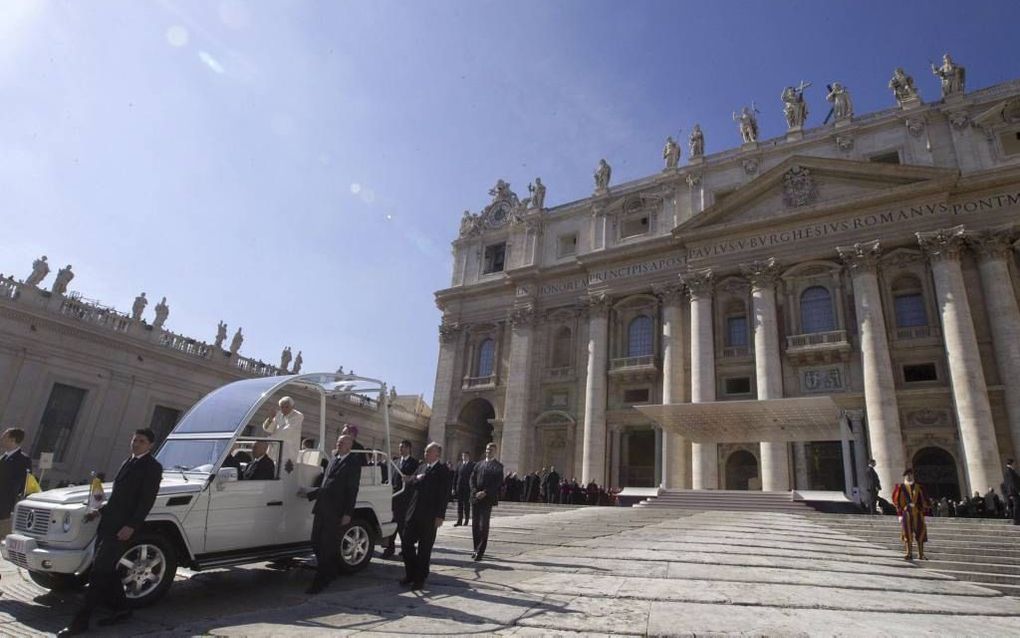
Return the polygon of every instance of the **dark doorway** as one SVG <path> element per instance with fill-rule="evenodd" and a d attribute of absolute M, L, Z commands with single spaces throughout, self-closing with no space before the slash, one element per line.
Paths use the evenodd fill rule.
<path fill-rule="evenodd" d="M 484 458 L 485 445 L 493 440 L 493 428 L 491 421 L 495 416 L 495 410 L 490 402 L 481 398 L 475 398 L 464 405 L 459 414 L 458 421 L 464 426 L 466 433 L 453 443 L 456 451 L 451 453 L 450 458 L 459 458 L 460 451 L 466 451 L 471 454 L 471 458 L 476 460 Z"/>
<path fill-rule="evenodd" d="M 913 465 L 916 481 L 920 483 L 929 499 L 939 499 L 943 497 L 954 500 L 959 500 L 961 495 L 959 479 L 955 461 L 950 453 L 940 448 L 934 447 L 927 447 L 914 454 Z"/>
<path fill-rule="evenodd" d="M 621 486 L 638 487 L 653 487 L 655 483 L 655 456 L 656 446 L 654 429 L 643 429 L 622 433 L 621 466 L 620 470 Z"/>
<path fill-rule="evenodd" d="M 754 455 L 746 450 L 739 450 L 734 452 L 727 458 L 726 465 L 726 474 L 725 489 L 730 490 L 750 490 L 749 481 L 758 477 L 758 464 Z"/>
<path fill-rule="evenodd" d="M 845 477 L 842 450 L 842 445 L 840 441 L 817 441 L 805 443 L 809 489 L 825 491 L 845 491 Z"/>

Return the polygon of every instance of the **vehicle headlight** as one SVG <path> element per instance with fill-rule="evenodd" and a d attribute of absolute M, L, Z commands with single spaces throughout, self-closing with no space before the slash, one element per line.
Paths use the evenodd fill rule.
<path fill-rule="evenodd" d="M 70 532 L 71 527 L 71 522 L 72 520 L 70 512 L 65 512 L 63 519 L 62 525 L 62 529 L 64 533 Z"/>

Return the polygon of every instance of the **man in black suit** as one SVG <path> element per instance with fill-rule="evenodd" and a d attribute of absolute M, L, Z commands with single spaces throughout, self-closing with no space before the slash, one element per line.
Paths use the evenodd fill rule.
<path fill-rule="evenodd" d="M 130 618 L 131 612 L 126 606 L 126 598 L 122 583 L 116 572 L 118 562 L 128 548 L 130 540 L 141 530 L 158 494 L 163 468 L 150 453 L 155 439 L 154 431 L 146 428 L 136 430 L 131 441 L 131 457 L 122 464 L 114 480 L 112 493 L 100 510 L 88 512 L 85 516 L 86 522 L 100 517 L 96 541 L 95 556 L 91 568 L 84 606 L 76 615 L 70 625 L 59 631 L 58 636 L 76 635 L 88 631 L 92 610 L 104 604 L 113 610 L 112 615 L 99 621 L 99 625 L 114 625 Z"/>
<path fill-rule="evenodd" d="M 0 540 L 12 532 L 12 524 L 11 517 L 14 506 L 23 494 L 27 475 L 31 468 L 31 460 L 21 449 L 21 444 L 24 439 L 24 430 L 17 428 L 7 428 L 0 437 L 0 446 L 3 450 L 3 454 L 0 458 Z"/>
<path fill-rule="evenodd" d="M 359 433 L 358 426 L 351 424 L 344 424 L 341 433 L 343 435 L 348 435 L 352 437 L 352 450 L 355 450 L 355 457 L 357 457 L 363 466 L 367 466 L 373 464 L 370 454 L 365 453 L 366 448 L 356 440 Z"/>
<path fill-rule="evenodd" d="M 468 452 L 462 452 L 461 456 L 461 460 L 456 470 L 455 489 L 458 507 L 458 521 L 454 526 L 468 525 L 470 521 L 471 503 L 470 477 L 474 470 L 475 464 L 471 459 Z"/>
<path fill-rule="evenodd" d="M 341 435 L 337 440 L 334 456 L 326 467 L 320 486 L 311 490 L 300 489 L 298 494 L 307 496 L 310 501 L 314 501 L 313 514 L 312 542 L 317 560 L 317 570 L 316 575 L 306 593 L 312 595 L 320 593 L 338 575 L 341 533 L 341 528 L 350 524 L 356 503 L 360 482 L 362 464 L 361 459 L 350 453 L 355 439 L 349 435 Z"/>
<path fill-rule="evenodd" d="M 560 477 L 553 466 L 545 477 L 544 480 L 545 503 L 553 503 L 557 502 L 559 491 L 559 487 Z"/>
<path fill-rule="evenodd" d="M 240 478 L 244 480 L 272 480 L 276 478 L 275 469 L 275 462 L 267 455 L 268 445 L 267 441 L 258 441 L 253 444 L 252 453 L 254 457 L 253 461 L 248 464 Z"/>
<path fill-rule="evenodd" d="M 404 542 L 403 537 L 407 509 L 412 491 L 408 489 L 392 499 L 393 520 L 397 523 L 397 530 L 390 538 L 387 546 L 382 555 L 383 559 L 391 559 L 395 552 L 395 544 L 397 536 L 401 536 L 402 546 Z M 399 473 L 394 473 L 392 480 L 392 489 L 394 493 L 399 492 L 404 486 L 403 476 L 409 476 L 414 474 L 418 468 L 420 462 L 411 456 L 412 446 L 410 440 L 403 440 L 399 447 L 400 456 L 396 463 L 399 469 Z"/>
<path fill-rule="evenodd" d="M 867 490 L 867 497 L 866 508 L 868 514 L 881 513 L 881 510 L 875 510 L 878 504 L 879 494 L 881 488 L 881 484 L 875 468 L 876 462 L 874 459 L 869 459 L 868 468 L 866 472 Z"/>
<path fill-rule="evenodd" d="M 1020 478 L 1015 468 L 1013 459 L 1008 459 L 1004 471 L 1004 478 L 1003 485 L 1004 495 L 1011 508 L 1012 517 L 1014 525 L 1020 525 Z"/>
<path fill-rule="evenodd" d="M 502 482 L 504 470 L 503 466 L 496 458 L 497 444 L 489 442 L 485 449 L 485 460 L 477 463 L 471 477 L 470 486 L 474 502 L 475 513 L 472 529 L 474 552 L 472 556 L 473 560 L 477 561 L 481 560 L 487 547 L 490 520 L 492 507 L 498 504 L 500 486 Z"/>
<path fill-rule="evenodd" d="M 413 590 L 421 590 L 429 573 L 431 554 L 438 529 L 444 522 L 452 481 L 451 472 L 440 460 L 442 449 L 438 443 L 432 442 L 425 448 L 424 461 L 415 474 L 403 477 L 412 490 L 407 510 L 404 534 L 402 538 L 402 551 L 405 568 L 405 577 L 399 581 L 403 585 L 410 585 Z"/>

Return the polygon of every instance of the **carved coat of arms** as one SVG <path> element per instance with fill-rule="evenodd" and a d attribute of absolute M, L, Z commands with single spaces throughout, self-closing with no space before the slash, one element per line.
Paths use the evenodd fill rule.
<path fill-rule="evenodd" d="M 817 187 L 813 177 L 807 168 L 795 166 L 784 175 L 783 194 L 784 204 L 789 207 L 799 207 L 813 203 L 817 198 Z"/>

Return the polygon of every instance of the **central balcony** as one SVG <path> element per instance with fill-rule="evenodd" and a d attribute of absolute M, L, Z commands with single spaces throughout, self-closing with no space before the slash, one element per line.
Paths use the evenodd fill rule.
<path fill-rule="evenodd" d="M 491 389 L 495 387 L 495 375 L 489 375 L 485 376 L 475 376 L 477 377 L 468 376 L 464 377 L 462 387 L 463 390 L 473 390 L 478 391 Z"/>
<path fill-rule="evenodd" d="M 791 362 L 797 365 L 820 363 L 829 363 L 848 360 L 851 350 L 845 329 L 788 336 L 786 353 Z"/>
<path fill-rule="evenodd" d="M 660 365 L 658 358 L 654 355 L 645 355 L 641 356 L 614 358 L 610 360 L 609 372 L 609 376 L 620 377 L 630 380 L 653 378 L 657 377 L 659 373 Z"/>

